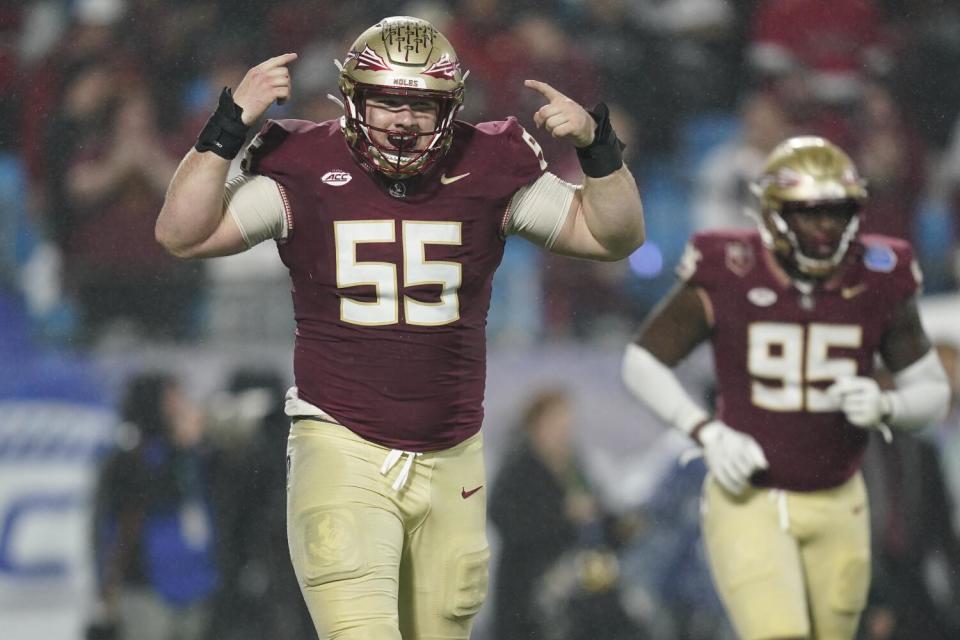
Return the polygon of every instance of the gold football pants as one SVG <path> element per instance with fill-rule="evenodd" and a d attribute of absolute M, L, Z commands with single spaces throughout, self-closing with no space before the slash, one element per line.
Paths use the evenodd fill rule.
<path fill-rule="evenodd" d="M 714 581 L 739 636 L 745 640 L 809 637 L 821 640 L 847 640 L 853 638 L 866 600 L 870 579 L 870 542 L 867 497 L 862 477 L 859 473 L 839 487 L 815 492 L 797 492 L 750 488 L 740 497 L 733 497 L 708 475 L 704 485 L 703 508 L 703 532 Z"/>
<path fill-rule="evenodd" d="M 448 450 L 418 454 L 402 454 L 364 440 L 344 427 L 314 419 L 296 419 L 288 441 L 289 464 L 287 514 L 291 558 L 306 602 L 320 637 L 338 640 L 467 640 L 474 617 L 486 597 L 489 551 L 485 533 L 486 492 L 481 433 Z"/>

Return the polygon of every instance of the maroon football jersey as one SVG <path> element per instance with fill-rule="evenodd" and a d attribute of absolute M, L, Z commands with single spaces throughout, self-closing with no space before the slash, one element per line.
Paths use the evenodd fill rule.
<path fill-rule="evenodd" d="M 316 124 L 303 121 L 269 121 L 251 146 L 246 169 L 278 181 L 286 207 L 290 232 L 278 252 L 290 272 L 296 324 L 294 371 L 300 398 L 322 409 L 362 437 L 389 447 L 415 451 L 439 450 L 455 445 L 480 430 L 485 379 L 485 326 L 494 272 L 503 257 L 506 212 L 513 193 L 541 176 L 546 165 L 535 142 L 513 118 L 473 126 L 456 122 L 452 146 L 433 172 L 399 182 L 366 172 L 354 161 L 337 121 Z"/>
<path fill-rule="evenodd" d="M 852 246 L 838 276 L 806 293 L 796 288 L 763 245 L 757 230 L 706 232 L 694 235 L 678 271 L 692 285 L 702 288 L 709 300 L 717 383 L 718 417 L 733 428 L 750 434 L 759 442 L 771 467 L 753 478 L 756 485 L 800 491 L 820 490 L 840 485 L 858 469 L 867 440 L 867 431 L 849 424 L 836 404 L 824 392 L 840 376 L 870 376 L 883 334 L 890 326 L 895 308 L 917 291 L 919 276 L 909 243 L 884 236 L 865 236 Z"/>

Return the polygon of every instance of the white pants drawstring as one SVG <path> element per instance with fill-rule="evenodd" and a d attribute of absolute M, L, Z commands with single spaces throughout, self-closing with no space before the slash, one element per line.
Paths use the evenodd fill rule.
<path fill-rule="evenodd" d="M 397 449 L 392 449 L 385 458 L 380 470 L 381 475 L 386 476 L 402 457 L 406 454 L 406 459 L 397 477 L 391 486 L 395 491 L 399 491 L 406 485 L 415 458 L 423 454 L 420 452 L 409 452 Z"/>
<path fill-rule="evenodd" d="M 782 530 L 786 532 L 789 528 L 789 514 L 787 502 L 787 496 L 785 491 L 780 489 L 770 489 L 769 498 L 776 501 L 777 505 L 779 521 L 779 525 Z"/>

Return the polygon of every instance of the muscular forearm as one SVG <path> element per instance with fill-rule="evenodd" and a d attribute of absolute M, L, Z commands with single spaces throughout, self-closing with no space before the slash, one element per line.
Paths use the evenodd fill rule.
<path fill-rule="evenodd" d="M 143 168 L 141 172 L 143 176 L 148 182 L 151 188 L 155 190 L 157 194 L 161 194 L 165 193 L 174 175 L 177 168 L 176 159 L 164 153 L 160 153 L 156 157 L 152 158 L 150 166 Z"/>
<path fill-rule="evenodd" d="M 608 251 L 610 259 L 621 259 L 629 255 L 645 241 L 645 229 L 642 202 L 634 179 L 626 165 L 611 174 L 600 178 L 585 177 L 582 193 L 582 213 L 584 221 L 592 236 Z"/>
<path fill-rule="evenodd" d="M 201 244 L 211 236 L 217 228 L 223 215 L 224 187 L 230 162 L 210 152 L 201 153 L 192 148 L 179 165 L 167 190 L 165 200 L 156 224 L 156 238 L 171 254 L 182 257 L 189 257 L 191 249 Z"/>

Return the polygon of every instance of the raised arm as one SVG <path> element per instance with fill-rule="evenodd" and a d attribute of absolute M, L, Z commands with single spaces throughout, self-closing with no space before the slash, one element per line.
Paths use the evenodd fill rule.
<path fill-rule="evenodd" d="M 274 100 L 287 100 L 290 95 L 290 76 L 286 65 L 296 59 L 297 53 L 288 53 L 270 59 L 249 70 L 232 96 L 226 91 L 222 94 L 218 108 L 201 134 L 197 147 L 190 150 L 180 163 L 169 186 L 155 228 L 156 239 L 173 255 L 183 258 L 197 258 L 230 255 L 244 250 L 246 245 L 239 229 L 229 216 L 224 215 L 224 189 L 230 162 L 239 150 L 249 126 L 262 115 Z"/>
<path fill-rule="evenodd" d="M 570 140 L 576 147 L 586 177 L 582 188 L 575 193 L 564 225 L 551 249 L 554 253 L 597 260 L 618 260 L 628 256 L 645 241 L 645 230 L 642 204 L 636 182 L 620 156 L 621 145 L 609 124 L 608 114 L 604 105 L 594 117 L 580 105 L 546 83 L 528 79 L 524 85 L 537 91 L 549 101 L 534 114 L 535 123 L 556 138 Z"/>

